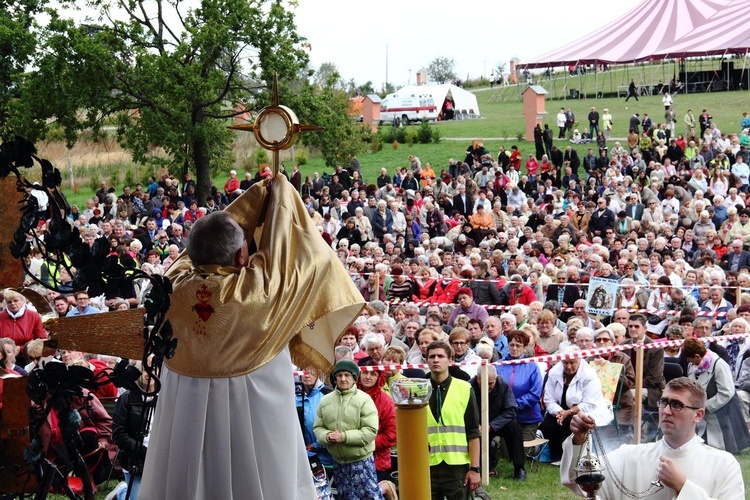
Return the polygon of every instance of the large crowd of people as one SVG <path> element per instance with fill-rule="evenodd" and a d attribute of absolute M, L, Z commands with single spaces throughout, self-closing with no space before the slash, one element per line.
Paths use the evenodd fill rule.
<path fill-rule="evenodd" d="M 303 180 L 298 166 L 286 173 L 323 238 L 346 267 L 368 305 L 337 347 L 336 357 L 362 365 L 405 362 L 424 365 L 424 370 L 406 370 L 408 376 L 427 376 L 433 371 L 429 356 L 436 344 L 455 362 L 513 359 L 620 344 L 750 333 L 750 168 L 747 164 L 750 120 L 744 112 L 740 131 L 721 131 L 708 112 L 684 114 L 684 133 L 677 128 L 671 97 L 661 121 L 636 113 L 630 118 L 626 140 L 612 138 L 621 132 L 606 109 L 602 118 L 594 107 L 586 117 L 594 142 L 581 145 L 561 138 L 578 124 L 571 109 L 559 110 L 559 138 L 546 126 L 533 153 L 524 153 L 516 146 L 493 153 L 475 140 L 462 157 L 434 167 L 412 154 L 391 172 L 384 168 L 375 178 L 365 178 L 357 157 L 323 178 L 317 172 Z M 517 437 L 532 440 L 539 429 L 549 442 L 553 461 L 558 461 L 573 418 L 581 411 L 598 415 L 602 425 L 616 419 L 625 441 L 632 437 L 635 357 L 632 350 L 552 365 L 541 363 L 499 366 L 492 387 L 514 397 L 491 397 L 499 424 L 490 434 L 508 439 L 516 479 L 525 480 Z M 104 237 L 123 266 L 162 275 L 186 247 L 192 223 L 224 208 L 240 194 L 272 174 L 266 169 L 239 179 L 236 171 L 202 203 L 196 197 L 195 183 L 187 174 L 181 181 L 167 174 L 144 185 L 125 186 L 121 193 L 105 184 L 81 209 L 74 206 L 69 220 L 86 244 Z M 709 391 L 706 424 L 697 428 L 709 445 L 736 452 L 750 445 L 746 424 L 750 419 L 750 342 L 743 338 L 645 350 L 642 384 L 646 409 L 657 410 L 666 382 L 681 375 L 692 375 Z M 298 399 L 308 448 L 345 475 L 361 473 L 349 467 L 350 453 L 370 457 L 378 469 L 368 476 L 381 482 L 372 495 L 392 496 L 384 455 L 392 440 L 363 444 L 361 450 L 346 451 L 341 434 L 325 413 L 312 417 L 333 386 L 341 394 L 361 391 L 376 402 L 361 406 L 370 416 L 383 411 L 372 389 L 390 390 L 390 381 L 404 375 L 401 369 L 363 378 L 349 364 L 331 380 L 302 379 Z M 34 340 L 46 337 L 38 314 L 22 295 L 8 290 L 0 317 L 0 337 L 10 339 L 4 355 L 6 372 L 34 369 Z M 138 307 L 150 289 L 147 280 L 110 288 L 101 297 L 43 292 L 56 316 L 71 316 Z M 592 277 L 618 281 L 616 312 L 611 318 L 589 316 L 586 311 L 587 284 Z M 37 250 L 31 252 L 25 285 L 72 281 L 66 270 L 45 261 Z M 607 402 L 603 365 L 622 365 L 621 396 Z M 477 374 L 474 366 L 450 367 L 449 377 L 469 381 Z M 472 453 L 434 458 L 436 468 L 445 460 L 467 460 L 474 469 Z M 368 434 L 379 435 L 383 428 L 368 422 Z M 462 469 L 471 484 L 475 478 Z"/>

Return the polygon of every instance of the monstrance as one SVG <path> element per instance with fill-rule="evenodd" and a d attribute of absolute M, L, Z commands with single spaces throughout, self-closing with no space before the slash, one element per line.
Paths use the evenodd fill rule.
<path fill-rule="evenodd" d="M 279 151 L 288 149 L 296 143 L 301 132 L 323 130 L 324 127 L 311 125 L 301 125 L 294 111 L 287 107 L 279 104 L 278 91 L 278 75 L 274 74 L 272 97 L 272 104 L 262 109 L 257 116 L 255 122 L 235 125 L 228 127 L 235 130 L 252 131 L 259 145 L 263 148 L 272 152 L 273 158 L 273 175 L 277 175 L 279 168 Z"/>

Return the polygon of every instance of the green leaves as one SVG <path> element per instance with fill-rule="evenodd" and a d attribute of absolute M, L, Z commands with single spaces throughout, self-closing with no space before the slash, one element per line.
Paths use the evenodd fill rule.
<path fill-rule="evenodd" d="M 239 111 L 237 104 L 241 101 L 257 112 L 267 100 L 267 91 L 274 72 L 278 72 L 280 81 L 291 80 L 308 63 L 303 40 L 296 32 L 293 13 L 276 0 L 203 0 L 190 11 L 182 2 L 158 0 L 97 0 L 91 4 L 102 14 L 96 22 L 78 22 L 55 14 L 36 40 L 40 47 L 31 59 L 31 51 L 18 49 L 14 68 L 29 66 L 35 68 L 29 74 L 12 78 L 14 84 L 0 87 L 16 87 L 18 97 L 4 114 L 0 89 L 0 125 L 19 132 L 34 140 L 41 139 L 52 124 L 61 128 L 69 145 L 73 144 L 82 130 L 92 130 L 95 136 L 104 132 L 104 125 L 113 125 L 118 138 L 138 162 L 154 161 L 154 149 L 161 148 L 169 157 L 167 161 L 174 169 L 197 171 L 198 198 L 203 200 L 209 191 L 212 166 L 228 164 L 233 136 L 225 127 Z M 3 23 L 11 14 L 0 12 L 0 51 L 4 40 Z M 17 5 L 31 4 L 32 0 L 13 0 L 11 13 Z M 0 62 L 0 83 L 4 73 Z"/>
<path fill-rule="evenodd" d="M 428 75 L 432 81 L 441 84 L 446 83 L 457 78 L 454 70 L 455 66 L 454 60 L 443 57 L 437 57 L 431 62 L 427 68 Z"/>

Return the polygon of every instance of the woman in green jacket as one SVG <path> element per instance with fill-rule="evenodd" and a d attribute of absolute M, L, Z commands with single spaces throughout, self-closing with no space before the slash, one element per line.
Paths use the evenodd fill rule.
<path fill-rule="evenodd" d="M 333 373 L 336 383 L 336 390 L 322 398 L 317 410 L 314 428 L 315 435 L 319 443 L 325 445 L 334 460 L 334 474 L 339 500 L 383 500 L 383 495 L 378 483 L 373 454 L 375 447 L 375 440 L 379 423 L 377 409 L 371 397 L 355 386 L 361 370 L 353 361 L 341 360 L 334 367 Z"/>

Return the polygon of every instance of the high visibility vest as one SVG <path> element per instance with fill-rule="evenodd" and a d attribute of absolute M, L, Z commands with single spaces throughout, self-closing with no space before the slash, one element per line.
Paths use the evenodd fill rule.
<path fill-rule="evenodd" d="M 470 463 L 469 449 L 466 434 L 464 417 L 470 398 L 472 388 L 470 384 L 462 380 L 454 378 L 450 384 L 441 411 L 441 421 L 437 422 L 434 417 L 432 411 L 428 408 L 428 441 L 430 449 L 429 462 L 430 466 L 437 465 L 444 461 L 450 465 L 464 465 Z"/>

